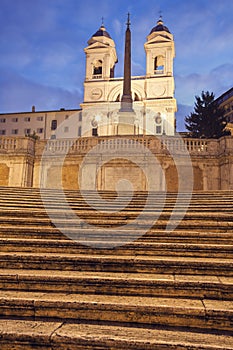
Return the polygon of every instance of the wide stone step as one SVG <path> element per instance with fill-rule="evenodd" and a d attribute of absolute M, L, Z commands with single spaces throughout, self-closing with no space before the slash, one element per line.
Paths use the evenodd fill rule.
<path fill-rule="evenodd" d="M 107 350 L 169 350 L 173 349 L 184 350 L 233 350 L 233 338 L 230 334 L 225 332 L 195 331 L 172 328 L 153 327 L 145 326 L 144 328 L 133 326 L 106 325 L 106 324 L 62 322 L 11 320 L 0 320 L 0 327 L 1 341 L 0 339 L 1 350 L 11 350 L 14 343 L 14 349 L 21 350 L 44 349 L 63 350 Z"/>
<path fill-rule="evenodd" d="M 162 256 L 177 256 L 206 257 L 210 258 L 212 257 L 233 258 L 233 245 L 227 244 L 203 244 L 178 243 L 148 242 L 144 241 L 140 242 L 136 241 L 122 246 L 115 249 L 106 249 L 100 248 L 97 250 L 93 248 L 98 241 L 98 246 L 106 245 L 106 243 L 101 236 L 94 234 L 95 241 L 91 237 L 78 243 L 72 240 L 39 239 L 26 239 L 12 238 L 0 239 L 0 251 L 5 252 L 30 252 L 32 251 L 50 253 L 48 252 L 63 253 L 73 253 L 80 254 L 84 253 L 89 254 L 97 254 L 95 253 L 106 255 L 128 255 L 132 254 L 148 256 L 153 256 L 157 255 Z M 116 242 L 111 241 L 111 247 L 118 246 L 119 244 L 120 236 Z"/>
<path fill-rule="evenodd" d="M 26 219 L 22 217 L 8 216 L 0 216 L 0 227 L 9 227 L 9 230 L 18 225 L 22 225 L 27 223 L 27 227 L 34 226 L 52 227 L 55 225 L 61 229 L 70 227 L 70 228 L 78 226 L 76 219 L 71 219 L 65 220 L 62 218 L 54 218 L 54 223 L 52 223 L 50 219 L 45 217 L 40 218 L 36 217 L 31 217 L 30 219 Z M 191 229 L 198 230 L 196 229 L 205 230 L 209 230 L 217 232 L 232 232 L 233 228 L 233 222 L 228 220 L 223 221 L 219 220 L 200 220 L 192 219 L 186 220 L 184 219 L 180 222 L 175 219 L 170 220 L 170 225 L 178 228 L 179 229 L 185 229 L 189 230 Z M 148 218 L 144 218 L 135 224 L 133 219 L 129 216 L 121 218 L 113 218 L 110 216 L 107 218 L 86 218 L 82 220 L 82 227 L 88 228 L 88 225 L 92 225 L 94 227 L 116 227 L 123 226 L 127 224 L 127 228 L 132 230 L 136 227 L 142 228 L 147 227 L 148 223 Z M 160 220 L 155 221 L 154 228 L 159 229 L 164 229 L 167 228 L 168 220 L 162 220 L 158 219 Z"/>
<path fill-rule="evenodd" d="M 182 274 L 214 275 L 223 276 L 233 276 L 233 259 L 219 258 L 184 257 L 162 256 L 149 256 L 125 255 L 121 256 L 109 255 L 98 255 L 57 253 L 39 253 L 35 251 L 33 252 L 0 252 L 0 268 L 15 269 L 19 269 L 23 268 L 28 269 L 42 269 L 65 270 L 88 271 L 98 271 L 151 273 Z"/>
<path fill-rule="evenodd" d="M 204 207 L 200 213 L 200 207 L 196 210 L 188 210 L 186 213 L 186 208 L 181 208 L 174 213 L 172 208 L 166 208 L 163 211 L 159 208 L 147 209 L 143 212 L 143 216 L 146 219 L 156 219 L 158 215 L 160 220 L 169 220 L 172 213 L 172 220 L 179 220 L 180 217 L 186 220 L 199 220 L 228 221 L 233 223 L 232 216 L 232 205 L 228 211 L 226 207 L 223 212 L 219 212 L 219 209 L 204 210 Z M 43 208 L 26 208 L 17 206 L 16 208 L 10 207 L 0 207 L 0 220 L 13 217 L 22 218 L 48 219 L 48 215 L 58 218 L 65 216 L 64 209 L 61 205 L 57 208 L 49 208 L 47 211 Z M 114 208 L 103 207 L 98 210 L 95 210 L 84 205 L 82 208 L 79 204 L 77 207 L 73 206 L 69 207 L 74 211 L 76 215 L 83 218 L 87 217 L 90 219 L 94 219 L 97 217 L 105 219 L 111 214 L 112 219 L 127 219 L 129 216 L 136 217 L 142 212 L 143 208 L 134 207 L 131 209 L 126 208 L 119 211 Z"/>
<path fill-rule="evenodd" d="M 177 229 L 173 231 L 160 230 L 152 228 L 146 233 L 142 236 L 138 238 L 138 242 L 147 242 L 180 243 L 187 243 L 200 244 L 198 243 L 207 244 L 218 244 L 233 245 L 233 232 L 216 232 L 205 230 L 207 231 L 189 230 L 179 230 Z M 66 235 L 61 233 L 56 227 L 44 227 L 30 225 L 30 228 L 27 223 L 15 226 L 14 228 L 10 228 L 6 226 L 0 226 L 0 238 L 3 239 L 9 238 L 28 239 L 35 239 L 39 240 L 48 239 L 62 240 L 69 239 Z M 85 228 L 85 234 L 87 237 L 93 235 L 93 229 Z M 102 236 L 103 231 L 102 228 L 95 228 L 95 235 L 98 236 L 98 235 Z M 121 227 L 121 231 L 124 237 L 129 235 L 129 230 L 125 230 Z M 67 233 L 72 232 L 72 230 L 70 227 Z M 73 231 L 77 231 L 77 228 L 74 228 Z M 109 232 L 105 229 L 106 235 Z"/>
<path fill-rule="evenodd" d="M 7 291 L 0 291 L 0 312 L 2 316 L 30 318 L 34 320 L 46 319 L 59 320 L 65 319 L 79 321 L 79 320 L 123 323 L 160 325 L 199 328 L 203 329 L 232 330 L 233 310 L 233 305 L 232 301 L 221 301 L 213 299 L 190 299 L 167 297 L 151 297 L 129 296 L 101 295 L 92 294 L 56 293 L 27 292 Z"/>
<path fill-rule="evenodd" d="M 40 188 L 12 187 L 8 187 L 0 186 L 1 193 L 8 193 L 13 195 L 17 195 L 22 194 L 22 196 L 29 195 L 40 196 L 41 191 L 43 193 L 60 196 L 59 195 L 64 192 L 66 196 L 74 197 L 80 196 L 80 191 L 76 190 L 64 190 L 64 191 L 57 189 Z M 229 197 L 233 197 L 233 190 L 211 190 L 209 191 L 193 191 L 193 197 L 202 198 L 211 197 L 209 198 Z M 101 190 L 97 192 L 106 197 L 114 198 L 119 194 L 115 191 L 106 191 L 108 190 L 101 191 Z M 143 191 L 135 191 L 135 197 L 146 197 L 148 192 Z M 177 192 L 169 192 L 166 194 L 168 198 L 177 198 Z M 82 191 L 82 193 L 85 193 L 85 196 L 91 196 L 95 195 L 95 191 L 88 190 L 90 191 Z M 128 197 L 131 192 L 124 191 L 126 192 L 120 192 L 122 197 Z M 189 193 L 183 192 L 179 192 L 179 196 L 185 197 L 189 196 Z M 164 192 L 155 192 L 156 197 L 159 195 Z"/>
<path fill-rule="evenodd" d="M 119 295 L 156 296 L 164 296 L 168 297 L 172 296 L 190 298 L 207 298 L 223 300 L 233 300 L 233 278 L 231 277 L 202 275 L 204 276 L 190 275 L 166 274 L 126 273 L 75 271 L 40 270 L 11 269 L 0 269 L 0 289 L 5 290 L 54 292 L 81 293 L 96 294 Z"/>

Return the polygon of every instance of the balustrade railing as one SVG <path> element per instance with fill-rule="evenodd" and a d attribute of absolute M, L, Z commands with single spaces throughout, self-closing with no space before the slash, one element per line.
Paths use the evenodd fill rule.
<path fill-rule="evenodd" d="M 0 153 L 12 153 L 14 152 L 28 153 L 33 155 L 34 153 L 35 144 L 35 140 L 27 137 L 7 137 L 3 136 L 5 137 L 0 137 Z"/>
<path fill-rule="evenodd" d="M 18 139 L 16 138 L 1 137 L 0 140 L 0 150 L 4 150 L 6 151 L 10 150 L 14 150 L 18 148 Z"/>
<path fill-rule="evenodd" d="M 57 153 L 85 153 L 95 147 L 97 152 L 103 150 L 116 150 L 125 147 L 125 149 L 131 149 L 142 148 L 139 146 L 144 146 L 154 153 L 166 153 L 170 152 L 183 154 L 185 152 L 198 155 L 205 154 L 218 154 L 220 149 L 218 140 L 197 139 L 193 139 L 177 137 L 168 137 L 164 136 L 160 137 L 152 136 L 128 136 L 90 137 L 74 139 L 52 140 L 47 141 L 46 146 L 46 151 L 56 154 Z"/>
<path fill-rule="evenodd" d="M 219 140 L 205 139 L 196 139 L 176 137 L 169 137 L 163 136 L 159 137 L 147 135 L 149 136 L 124 136 L 88 137 L 73 139 L 46 140 L 36 141 L 36 154 L 40 155 L 45 151 L 50 154 L 58 155 L 66 153 L 79 154 L 84 154 L 86 153 L 95 147 L 97 152 L 102 150 L 133 149 L 138 149 L 142 151 L 142 146 L 148 149 L 155 154 L 165 154 L 170 153 L 183 154 L 184 152 L 188 152 L 192 155 L 216 155 L 228 152 L 233 152 L 233 137 L 226 137 Z M 12 137 L 4 137 L 0 137 L 0 153 L 23 152 L 34 154 L 35 140 L 30 138 Z"/>

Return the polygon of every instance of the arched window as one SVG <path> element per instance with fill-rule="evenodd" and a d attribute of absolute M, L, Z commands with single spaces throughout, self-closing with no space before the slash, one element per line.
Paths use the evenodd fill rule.
<path fill-rule="evenodd" d="M 164 64 L 165 60 L 164 56 L 160 55 L 154 58 L 154 74 L 163 74 L 164 72 Z"/>
<path fill-rule="evenodd" d="M 103 61 L 99 60 L 95 62 L 93 68 L 93 78 L 100 79 L 98 78 L 102 78 L 102 62 Z"/>
<path fill-rule="evenodd" d="M 161 114 L 159 111 L 155 116 L 155 120 L 156 134 L 161 135 L 162 133 L 162 119 Z"/>

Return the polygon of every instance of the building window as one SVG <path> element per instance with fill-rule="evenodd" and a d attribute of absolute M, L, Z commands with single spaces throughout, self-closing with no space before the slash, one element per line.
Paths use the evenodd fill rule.
<path fill-rule="evenodd" d="M 164 56 L 161 55 L 154 58 L 154 74 L 163 74 L 164 72 L 164 66 L 165 60 Z"/>
<path fill-rule="evenodd" d="M 159 111 L 155 116 L 156 132 L 156 134 L 162 134 L 162 119 L 161 114 Z"/>
<path fill-rule="evenodd" d="M 65 133 L 69 132 L 69 127 L 65 126 L 67 127 L 64 127 L 64 131 Z"/>
<path fill-rule="evenodd" d="M 156 128 L 156 134 L 161 134 L 162 132 L 162 130 L 161 125 L 157 125 Z"/>
<path fill-rule="evenodd" d="M 27 130 L 27 127 L 24 131 L 25 135 L 29 135 L 31 133 L 31 129 L 29 127 Z"/>
<path fill-rule="evenodd" d="M 37 128 L 37 134 L 42 134 L 43 132 L 43 128 Z"/>
<path fill-rule="evenodd" d="M 78 136 L 81 137 L 81 126 L 79 126 L 78 129 Z"/>
<path fill-rule="evenodd" d="M 30 122 L 30 117 L 25 117 L 24 120 L 26 122 Z"/>
<path fill-rule="evenodd" d="M 82 113 L 80 111 L 79 116 L 79 121 L 82 121 Z"/>
<path fill-rule="evenodd" d="M 12 122 L 18 122 L 18 118 L 14 117 L 13 119 L 12 117 Z"/>
<path fill-rule="evenodd" d="M 51 139 L 56 139 L 56 135 L 51 135 Z"/>
<path fill-rule="evenodd" d="M 37 121 L 43 121 L 43 116 L 38 116 L 37 119 Z"/>
<path fill-rule="evenodd" d="M 93 77 L 94 79 L 98 79 L 102 78 L 102 62 L 103 61 L 99 60 L 95 62 L 93 68 Z"/>
<path fill-rule="evenodd" d="M 18 133 L 18 129 L 12 129 L 12 133 L 13 135 L 17 135 Z"/>
<path fill-rule="evenodd" d="M 0 121 L 1 123 L 5 123 L 6 121 L 6 119 L 5 118 L 1 118 Z"/>
<path fill-rule="evenodd" d="M 0 130 L 0 135 L 6 135 L 6 130 Z"/>
<path fill-rule="evenodd" d="M 92 136 L 98 136 L 98 132 L 97 128 L 93 128 L 92 131 Z"/>
<path fill-rule="evenodd" d="M 51 125 L 51 130 L 56 130 L 57 128 L 57 120 L 52 120 Z"/>

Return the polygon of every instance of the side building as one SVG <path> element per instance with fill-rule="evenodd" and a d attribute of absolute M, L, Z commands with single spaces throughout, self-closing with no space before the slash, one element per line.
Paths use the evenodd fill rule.
<path fill-rule="evenodd" d="M 57 138 L 57 133 L 58 127 L 60 130 L 63 138 L 73 138 L 80 137 L 82 132 L 81 128 L 82 120 L 82 113 L 81 109 L 71 109 L 67 110 L 63 109 L 50 111 L 36 111 L 34 105 L 31 112 L 27 112 L 11 113 L 0 114 L 0 136 L 25 137 L 23 136 L 35 135 L 42 139 L 53 139 Z M 71 127 L 67 124 L 67 120 L 75 115 L 75 122 Z"/>
<path fill-rule="evenodd" d="M 216 101 L 220 107 L 221 107 L 224 109 L 226 118 L 227 120 L 227 127 L 231 132 L 232 136 L 233 134 L 233 88 L 231 88 L 216 99 Z"/>

